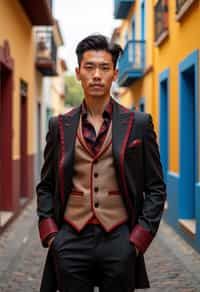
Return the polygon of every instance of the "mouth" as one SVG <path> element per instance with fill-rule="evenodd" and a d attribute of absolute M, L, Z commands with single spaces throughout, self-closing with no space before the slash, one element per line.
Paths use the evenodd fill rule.
<path fill-rule="evenodd" d="M 96 88 L 103 88 L 103 85 L 101 84 L 91 84 L 91 86 L 89 87 Z"/>

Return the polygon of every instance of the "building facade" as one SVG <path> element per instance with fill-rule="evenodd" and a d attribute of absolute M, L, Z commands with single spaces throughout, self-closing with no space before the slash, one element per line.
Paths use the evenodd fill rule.
<path fill-rule="evenodd" d="M 121 43 L 125 49 L 119 64 L 119 83 L 122 87 L 121 101 L 124 105 L 148 112 L 152 114 L 157 133 L 167 190 L 167 202 L 164 217 L 167 223 L 171 226 L 188 242 L 200 252 L 200 159 L 199 155 L 200 145 L 199 113 L 200 109 L 199 102 L 199 68 L 200 28 L 199 24 L 200 14 L 200 2 L 196 0 L 151 0 L 121 1 L 115 0 L 114 4 L 115 10 L 115 18 L 121 18 Z M 139 74 L 137 68 L 141 69 Z"/>
<path fill-rule="evenodd" d="M 34 27 L 45 28 L 53 28 L 56 24 L 52 12 L 52 0 L 33 0 L 35 1 L 15 0 L 10 1 L 2 0 L 0 2 L 0 138 L 0 233 L 7 225 L 33 197 L 35 186 L 35 171 L 41 146 L 41 142 L 38 137 L 42 137 L 42 130 L 41 109 L 38 101 L 41 96 L 41 92 L 43 87 L 43 78 L 45 74 L 50 74 L 47 76 L 58 76 L 55 74 L 57 63 L 53 61 L 56 59 L 56 46 L 51 37 L 48 41 L 49 48 L 44 49 L 44 35 L 40 35 L 40 44 L 36 36 Z M 46 49 L 50 49 L 50 54 L 45 61 L 39 53 L 48 53 Z"/>
<path fill-rule="evenodd" d="M 36 65 L 35 76 L 36 105 L 36 134 L 35 145 L 37 154 L 35 166 L 35 184 L 38 182 L 43 158 L 42 155 L 45 143 L 45 139 L 48 128 L 48 121 L 51 116 L 63 112 L 65 104 L 65 95 L 64 78 L 67 68 L 65 61 L 60 59 L 58 55 L 59 47 L 63 46 L 64 42 L 58 21 L 55 20 L 53 26 L 49 26 L 35 27 L 34 31 L 35 41 L 35 61 Z"/>

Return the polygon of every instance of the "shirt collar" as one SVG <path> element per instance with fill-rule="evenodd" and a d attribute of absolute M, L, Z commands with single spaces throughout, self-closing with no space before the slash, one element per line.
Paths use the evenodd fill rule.
<path fill-rule="evenodd" d="M 112 119 L 113 105 L 112 99 L 110 97 L 110 99 L 104 110 L 103 114 L 102 115 L 104 119 L 108 119 L 107 118 L 110 120 Z M 83 119 L 86 119 L 87 117 L 88 111 L 87 113 L 87 108 L 85 100 L 84 99 L 81 106 L 81 110 Z"/>

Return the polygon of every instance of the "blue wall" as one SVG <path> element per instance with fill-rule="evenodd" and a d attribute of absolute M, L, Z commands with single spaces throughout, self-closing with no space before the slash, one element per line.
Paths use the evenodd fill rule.
<path fill-rule="evenodd" d="M 179 202 L 179 194 L 180 190 L 179 188 L 180 178 L 178 174 L 172 172 L 168 172 L 167 179 L 167 197 L 168 207 L 164 212 L 164 217 L 163 215 L 164 221 L 168 224 L 187 242 L 194 248 L 199 252 L 200 252 L 200 184 L 196 184 L 196 192 L 195 190 L 196 198 L 196 209 L 198 210 L 196 218 L 197 225 L 196 226 L 196 234 L 195 239 L 192 239 L 187 233 L 183 231 L 178 222 L 179 216 L 178 218 Z"/>
<path fill-rule="evenodd" d="M 198 174 L 199 146 L 198 142 L 199 120 L 198 108 L 199 100 L 199 59 L 199 51 L 197 50 L 187 56 L 179 65 L 179 148 L 179 164 L 180 173 L 178 174 L 168 171 L 167 174 L 167 197 L 168 207 L 164 213 L 164 219 L 169 225 L 175 229 L 177 233 L 183 237 L 190 245 L 200 252 L 200 183 L 198 180 Z M 178 219 L 187 219 L 191 218 L 195 220 L 196 224 L 196 233 L 194 238 L 193 238 L 181 228 Z M 169 77 L 169 72 L 166 70 L 159 75 L 159 84 L 162 84 L 162 81 Z M 165 107 L 160 99 L 160 112 L 162 112 Z M 160 116 L 160 124 L 161 122 L 160 134 L 162 130 L 162 113 Z M 161 133 L 160 144 L 164 143 L 164 141 Z M 160 97 L 162 97 L 162 88 L 160 88 Z"/>

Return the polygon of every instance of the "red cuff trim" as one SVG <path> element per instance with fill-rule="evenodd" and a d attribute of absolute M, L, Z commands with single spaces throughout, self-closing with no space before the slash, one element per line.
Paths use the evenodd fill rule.
<path fill-rule="evenodd" d="M 140 250 L 140 252 L 144 253 L 150 244 L 153 239 L 153 237 L 150 232 L 145 229 L 140 225 L 136 225 L 132 231 L 130 235 L 130 241 L 134 243 L 136 247 Z"/>
<path fill-rule="evenodd" d="M 39 224 L 39 229 L 40 237 L 42 242 L 45 242 L 46 237 L 53 233 L 57 233 L 58 231 L 58 229 L 55 222 L 52 218 L 46 218 L 48 219 L 43 219 Z"/>

